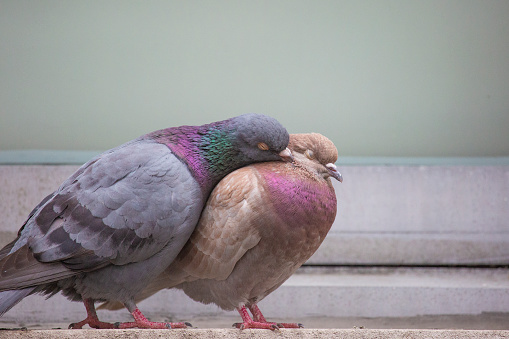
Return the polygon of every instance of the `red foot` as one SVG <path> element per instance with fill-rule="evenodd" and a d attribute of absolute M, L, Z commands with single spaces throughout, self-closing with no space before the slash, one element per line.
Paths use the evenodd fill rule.
<path fill-rule="evenodd" d="M 250 321 L 252 322 L 236 323 L 233 326 L 241 330 L 248 329 L 264 329 L 277 330 L 280 328 L 274 323 L 265 323 Z"/>
<path fill-rule="evenodd" d="M 299 323 L 277 323 L 278 327 L 283 328 L 302 328 L 304 327 L 303 324 Z"/>
<path fill-rule="evenodd" d="M 243 323 L 235 323 L 234 326 L 240 329 L 254 328 L 261 329 L 268 329 L 275 330 L 281 328 L 303 328 L 302 324 L 290 323 L 283 323 L 267 322 L 265 318 L 257 306 L 258 305 L 249 305 L 249 309 L 253 315 L 253 319 L 252 320 L 245 306 L 238 308 L 237 309 L 242 318 Z"/>
<path fill-rule="evenodd" d="M 139 309 L 135 309 L 132 313 L 135 320 L 134 322 L 117 323 L 117 328 L 123 329 L 130 328 L 134 328 L 157 329 L 163 329 L 184 328 L 191 327 L 192 325 L 188 323 L 179 322 L 177 323 L 152 322 L 146 319 Z"/>
<path fill-rule="evenodd" d="M 114 324 L 99 321 L 96 313 L 95 308 L 93 301 L 89 299 L 85 299 L 84 302 L 87 312 L 87 318 L 77 323 L 73 323 L 69 325 L 68 329 L 82 329 L 83 326 L 88 324 L 91 328 L 102 329 L 111 329 L 116 328 Z"/>
<path fill-rule="evenodd" d="M 253 305 L 248 306 L 249 309 L 253 315 L 253 318 L 255 322 L 267 323 L 267 322 L 261 311 L 256 304 L 251 304 Z M 303 325 L 299 323 L 300 324 L 294 323 L 271 323 L 269 324 L 274 324 L 279 328 L 303 328 Z"/>
<path fill-rule="evenodd" d="M 260 322 L 256 322 L 252 321 L 253 322 L 245 323 L 236 323 L 232 326 L 241 329 L 253 328 L 264 329 L 269 329 L 274 330 L 282 328 L 303 328 L 303 325 L 300 323 L 282 323 L 268 322 L 264 323 Z"/>
<path fill-rule="evenodd" d="M 71 323 L 68 328 L 71 329 L 82 329 L 83 326 L 88 324 L 91 328 L 102 329 L 112 329 L 116 328 L 115 324 L 104 322 L 102 322 L 97 319 L 92 319 L 88 317 L 86 319 L 77 323 Z"/>
<path fill-rule="evenodd" d="M 134 328 L 157 329 L 187 328 L 193 326 L 191 324 L 182 322 L 176 323 L 152 322 L 147 320 L 140 310 L 136 308 L 132 313 L 135 321 L 133 322 L 117 323 L 113 324 L 99 321 L 95 309 L 94 302 L 90 299 L 85 299 L 84 302 L 87 312 L 87 318 L 84 320 L 77 323 L 73 323 L 69 325 L 69 329 L 81 329 L 83 326 L 88 324 L 91 328 L 102 329 L 119 329 Z"/>

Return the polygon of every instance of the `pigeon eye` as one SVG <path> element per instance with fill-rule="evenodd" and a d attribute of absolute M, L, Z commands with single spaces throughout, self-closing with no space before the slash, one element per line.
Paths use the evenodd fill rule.
<path fill-rule="evenodd" d="M 269 148 L 267 144 L 263 142 L 259 142 L 257 145 L 257 147 L 261 150 L 265 151 L 269 150 Z"/>
<path fill-rule="evenodd" d="M 306 150 L 304 153 L 307 158 L 311 160 L 312 160 L 316 157 L 315 156 L 312 150 Z"/>

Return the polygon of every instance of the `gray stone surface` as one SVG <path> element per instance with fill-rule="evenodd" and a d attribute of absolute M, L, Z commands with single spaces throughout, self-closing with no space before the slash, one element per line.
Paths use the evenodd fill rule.
<path fill-rule="evenodd" d="M 509 313 L 485 313 L 476 315 L 434 315 L 407 317 L 378 317 L 374 318 L 360 317 L 308 317 L 299 319 L 304 325 L 305 329 L 445 329 L 468 330 L 509 330 Z M 197 329 L 230 329 L 232 325 L 240 320 L 239 315 L 225 316 L 204 315 L 185 318 Z M 33 330 L 50 329 L 67 329 L 69 322 L 10 322 L 0 319 L 0 328 L 8 329 L 25 328 Z M 274 321 L 291 321 L 293 319 L 273 318 Z M 169 320 L 166 318 L 154 319 L 157 320 Z"/>
<path fill-rule="evenodd" d="M 197 339 L 214 338 L 349 338 L 353 339 L 380 338 L 413 338 L 417 339 L 466 338 L 480 339 L 487 338 L 509 338 L 509 331 L 479 331 L 457 330 L 397 330 L 335 329 L 283 329 L 276 332 L 265 330 L 247 330 L 241 331 L 234 329 L 215 329 L 157 330 L 139 330 L 133 329 L 131 330 L 46 330 L 10 331 L 0 332 L 0 336 L 4 335 L 14 339 L 22 339 L 71 338 L 134 338 L 138 339 L 151 338 L 193 338 Z"/>
<path fill-rule="evenodd" d="M 331 231 L 318 252 L 309 261 L 318 264 L 402 264 L 406 265 L 463 264 L 509 264 L 509 166 L 348 166 L 340 168 L 345 179 L 342 184 L 335 184 L 338 198 L 338 215 Z"/>

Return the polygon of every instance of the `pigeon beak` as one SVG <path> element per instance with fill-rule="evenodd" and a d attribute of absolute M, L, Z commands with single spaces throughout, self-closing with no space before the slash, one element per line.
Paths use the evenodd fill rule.
<path fill-rule="evenodd" d="M 328 163 L 325 167 L 326 167 L 331 177 L 335 178 L 336 179 L 341 182 L 343 182 L 343 178 L 342 175 L 337 169 L 336 165 L 332 163 Z"/>
<path fill-rule="evenodd" d="M 293 162 L 294 158 L 291 151 L 290 152 L 289 148 L 285 148 L 285 150 L 281 151 L 279 154 L 283 161 L 289 162 Z"/>

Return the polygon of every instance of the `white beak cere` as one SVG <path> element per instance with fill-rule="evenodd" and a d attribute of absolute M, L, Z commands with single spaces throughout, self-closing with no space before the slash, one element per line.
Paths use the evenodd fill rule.
<path fill-rule="evenodd" d="M 341 173 L 338 170 L 335 164 L 331 163 L 329 163 L 324 166 L 328 169 L 328 170 L 331 176 L 341 182 L 343 182 L 343 178 Z"/>

